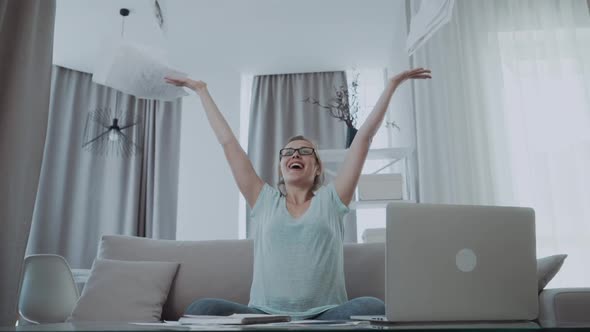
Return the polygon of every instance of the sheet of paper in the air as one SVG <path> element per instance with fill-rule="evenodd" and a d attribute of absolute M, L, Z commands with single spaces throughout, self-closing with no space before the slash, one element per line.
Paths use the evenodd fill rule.
<path fill-rule="evenodd" d="M 408 55 L 412 55 L 414 52 L 431 38 L 437 30 L 450 21 L 454 4 L 454 0 L 421 0 L 418 12 L 412 17 L 406 45 Z"/>
<path fill-rule="evenodd" d="M 96 83 L 108 86 L 139 98 L 169 101 L 189 95 L 183 88 L 168 84 L 164 80 L 165 76 L 184 77 L 188 75 L 173 68 L 167 63 L 164 52 L 153 47 L 127 41 L 117 41 L 105 47 L 104 53 L 97 62 L 92 79 Z"/>

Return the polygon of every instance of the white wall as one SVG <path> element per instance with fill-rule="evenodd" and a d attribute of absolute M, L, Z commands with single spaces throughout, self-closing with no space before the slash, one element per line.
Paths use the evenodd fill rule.
<path fill-rule="evenodd" d="M 166 21 L 165 36 L 156 27 L 150 1 L 58 0 L 55 39 L 54 63 L 91 73 L 93 60 L 100 50 L 98 44 L 106 36 L 117 36 L 120 32 L 119 7 L 128 6 L 133 12 L 124 25 L 126 38 L 148 42 L 166 47 L 170 53 L 171 62 L 178 68 L 208 83 L 211 93 L 234 131 L 239 137 L 240 73 L 256 74 L 342 70 L 352 66 L 397 69 L 407 67 L 407 57 L 403 52 L 406 20 L 403 0 L 373 0 L 369 1 L 337 0 L 293 0 L 287 1 L 265 0 L 214 0 L 200 1 L 178 0 L 160 0 Z M 238 237 L 238 192 L 222 151 L 209 127 L 197 97 L 193 95 L 184 99 L 181 141 L 177 235 L 177 239 L 230 239 Z"/>

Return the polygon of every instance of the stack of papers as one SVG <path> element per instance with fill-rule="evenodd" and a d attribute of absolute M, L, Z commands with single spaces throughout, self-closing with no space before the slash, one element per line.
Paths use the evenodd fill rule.
<path fill-rule="evenodd" d="M 412 17 L 406 46 L 409 57 L 428 40 L 432 37 L 437 30 L 450 21 L 454 4 L 454 0 L 422 0 L 418 12 Z"/>
<path fill-rule="evenodd" d="M 253 314 L 235 314 L 228 316 L 215 316 L 193 315 L 185 315 L 179 319 L 178 323 L 182 325 L 238 325 L 261 324 L 288 322 L 291 320 L 291 316 L 281 315 Z"/>
<path fill-rule="evenodd" d="M 274 329 L 283 327 L 284 328 L 318 329 L 325 329 L 350 327 L 359 326 L 371 326 L 370 322 L 366 321 L 337 320 L 301 320 L 299 321 L 293 321 L 282 323 L 276 323 L 260 325 L 248 325 L 249 328 L 262 329 Z"/>
<path fill-rule="evenodd" d="M 304 320 L 260 323 L 248 324 L 242 323 L 253 321 L 250 319 L 265 319 L 270 320 L 271 317 L 278 319 L 277 317 L 290 317 L 288 316 L 266 315 L 242 315 L 237 314 L 232 316 L 190 316 L 183 317 L 178 321 L 167 321 L 159 323 L 131 323 L 137 325 L 186 330 L 247 330 L 251 329 L 258 330 L 275 330 L 278 328 L 283 328 L 290 329 L 294 328 L 305 329 L 315 329 L 319 330 L 326 329 L 354 327 L 371 325 L 370 321 L 332 320 Z M 264 316 L 267 318 L 262 318 L 259 316 Z"/>

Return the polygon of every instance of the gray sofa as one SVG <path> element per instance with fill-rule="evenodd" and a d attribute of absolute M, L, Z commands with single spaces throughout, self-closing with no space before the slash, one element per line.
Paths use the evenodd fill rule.
<path fill-rule="evenodd" d="M 162 319 L 169 320 L 177 320 L 192 301 L 202 298 L 222 298 L 244 304 L 248 304 L 250 287 L 252 279 L 253 251 L 253 242 L 248 240 L 182 241 L 158 240 L 114 235 L 102 236 L 98 257 L 103 259 L 138 261 L 168 261 L 179 262 L 180 266 L 173 282 L 166 302 L 163 308 Z M 385 252 L 383 243 L 371 243 L 367 244 L 345 244 L 344 255 L 346 286 L 349 298 L 364 296 L 372 296 L 384 299 L 384 273 Z M 540 293 L 539 302 L 539 320 L 541 325 L 550 327 L 580 325 L 590 326 L 590 288 L 576 288 L 572 289 L 547 289 Z"/>

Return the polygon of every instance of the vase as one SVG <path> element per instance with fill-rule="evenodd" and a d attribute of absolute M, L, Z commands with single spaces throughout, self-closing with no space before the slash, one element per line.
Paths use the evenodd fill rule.
<path fill-rule="evenodd" d="M 346 144 L 346 148 L 349 148 L 353 141 L 355 136 L 358 131 L 356 128 L 352 127 L 347 127 L 347 133 Z"/>

